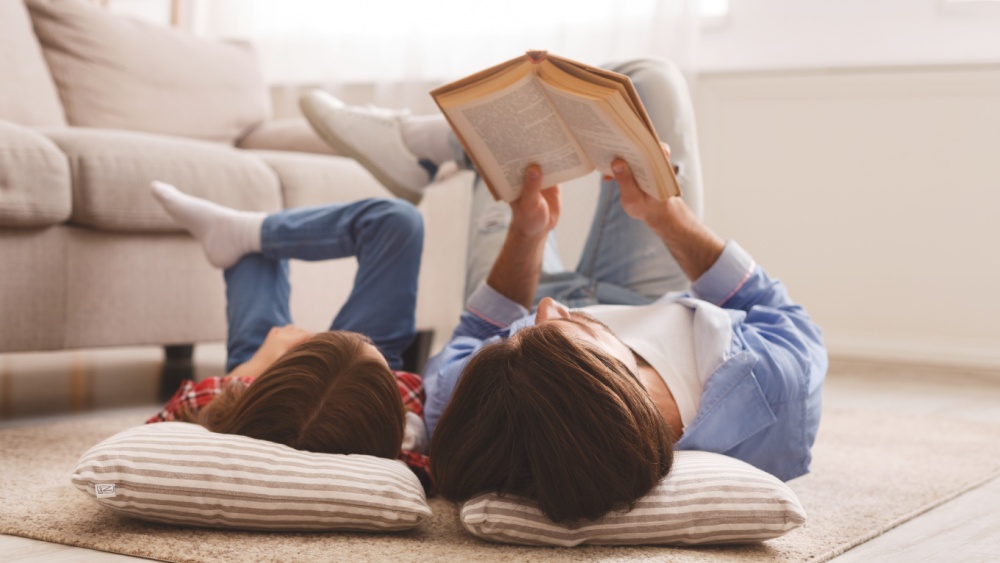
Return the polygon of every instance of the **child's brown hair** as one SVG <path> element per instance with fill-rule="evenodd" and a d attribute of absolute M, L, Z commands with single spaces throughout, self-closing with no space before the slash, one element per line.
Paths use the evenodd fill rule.
<path fill-rule="evenodd" d="M 347 331 L 332 331 L 318 334 L 289 351 L 272 365 L 249 386 L 233 382 L 192 420 L 215 432 L 237 434 L 284 444 L 297 449 L 321 453 L 364 454 L 393 459 L 398 455 L 403 439 L 405 416 L 401 397 L 393 372 L 382 362 L 366 353 L 366 345 L 372 342 L 365 336 Z"/>

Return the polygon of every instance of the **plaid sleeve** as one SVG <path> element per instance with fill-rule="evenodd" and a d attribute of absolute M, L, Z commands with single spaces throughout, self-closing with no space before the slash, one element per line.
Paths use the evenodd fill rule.
<path fill-rule="evenodd" d="M 153 423 L 177 420 L 181 409 L 186 407 L 193 413 L 197 413 L 221 393 L 228 378 L 216 377 L 210 377 L 197 383 L 191 380 L 184 380 L 178 390 L 160 412 L 148 419 L 146 423 Z M 235 380 L 248 386 L 253 380 L 252 378 L 242 377 Z"/>
<path fill-rule="evenodd" d="M 419 375 L 407 372 L 399 371 L 395 371 L 395 375 L 405 410 L 413 413 L 419 416 L 423 417 L 423 407 L 425 398 L 422 379 Z"/>
<path fill-rule="evenodd" d="M 427 495 L 431 496 L 435 493 L 433 480 L 430 470 L 429 456 L 410 451 L 402 450 L 397 458 L 405 463 L 412 472 L 417 476 Z"/>
<path fill-rule="evenodd" d="M 423 418 L 424 391 L 421 377 L 416 374 L 396 370 L 395 375 L 405 410 L 411 412 Z M 402 460 L 419 479 L 425 491 L 430 497 L 434 492 L 433 480 L 430 472 L 428 456 L 412 451 L 402 450 L 397 459 Z"/>

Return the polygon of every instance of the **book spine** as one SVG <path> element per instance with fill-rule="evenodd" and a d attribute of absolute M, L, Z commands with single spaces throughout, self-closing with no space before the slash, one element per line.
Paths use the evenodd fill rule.
<path fill-rule="evenodd" d="M 527 57 L 535 64 L 538 64 L 545 60 L 547 56 L 547 51 L 543 50 L 530 50 L 526 52 Z"/>

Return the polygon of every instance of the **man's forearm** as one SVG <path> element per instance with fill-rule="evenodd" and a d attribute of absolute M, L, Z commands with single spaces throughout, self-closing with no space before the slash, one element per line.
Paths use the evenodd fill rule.
<path fill-rule="evenodd" d="M 708 228 L 684 202 L 679 196 L 669 197 L 665 200 L 658 200 L 642 192 L 630 170 L 627 162 L 617 158 L 612 164 L 615 179 L 619 184 L 622 207 L 629 216 L 641 220 L 654 231 L 664 243 L 687 277 L 693 282 L 712 267 L 722 253 L 725 246 L 725 241 Z M 665 156 L 669 159 L 670 154 L 668 145 L 662 144 Z"/>
<path fill-rule="evenodd" d="M 540 272 L 546 242 L 549 232 L 554 229 L 558 220 L 560 208 L 560 192 L 558 186 L 541 187 L 542 172 L 539 166 L 533 164 L 526 169 L 521 196 L 511 203 L 511 219 L 504 244 L 499 253 L 486 281 L 491 288 L 506 298 L 528 309 L 532 306 Z"/>
<path fill-rule="evenodd" d="M 503 246 L 487 278 L 487 284 L 503 296 L 529 309 L 532 307 L 541 269 L 547 234 L 528 237 L 517 234 L 512 228 L 508 233 Z"/>
<path fill-rule="evenodd" d="M 712 266 L 723 252 L 726 242 L 705 225 L 678 196 L 667 203 L 667 212 L 662 221 L 657 222 L 652 228 L 664 243 L 688 278 L 692 281 L 696 280 Z"/>

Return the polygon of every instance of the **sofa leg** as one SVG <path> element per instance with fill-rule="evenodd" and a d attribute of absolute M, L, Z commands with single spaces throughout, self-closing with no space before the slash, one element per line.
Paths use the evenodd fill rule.
<path fill-rule="evenodd" d="M 430 350 L 433 339 L 433 330 L 429 329 L 418 330 L 414 339 L 408 348 L 404 350 L 402 355 L 403 363 L 403 371 L 420 374 L 429 357 Z"/>
<path fill-rule="evenodd" d="M 172 397 L 184 379 L 194 379 L 193 353 L 194 349 L 194 344 L 185 344 L 181 345 L 164 345 L 164 362 L 162 367 L 158 392 L 158 401 L 164 403 Z"/>

